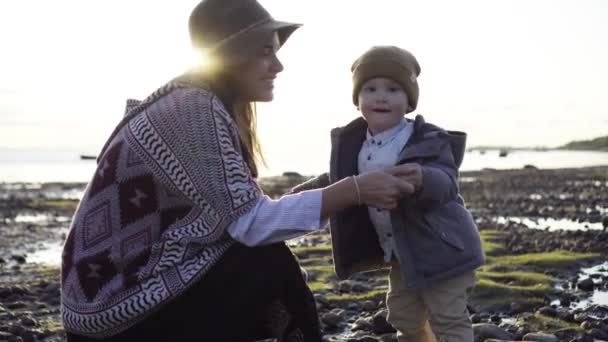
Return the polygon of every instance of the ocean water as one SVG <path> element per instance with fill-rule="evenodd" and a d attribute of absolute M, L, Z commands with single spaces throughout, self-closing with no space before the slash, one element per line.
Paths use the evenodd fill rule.
<path fill-rule="evenodd" d="M 93 174 L 96 166 L 95 160 L 81 160 L 78 152 L 60 151 L 6 150 L 0 149 L 0 182 L 12 183 L 17 182 L 32 182 L 36 183 L 49 182 L 88 182 Z M 505 157 L 499 157 L 499 150 L 486 150 L 484 154 L 479 151 L 467 151 L 460 171 L 467 171 L 480 170 L 484 168 L 503 169 L 517 169 L 529 165 L 548 169 L 608 165 L 608 152 L 578 151 L 553 150 L 545 151 L 516 150 L 511 152 Z M 310 158 L 308 171 L 303 173 L 312 175 L 325 172 L 328 161 L 313 157 Z M 286 171 L 298 171 L 298 170 L 271 169 L 263 171 L 262 176 L 269 176 L 278 175 Z M 272 163 L 272 156 L 267 157 Z"/>

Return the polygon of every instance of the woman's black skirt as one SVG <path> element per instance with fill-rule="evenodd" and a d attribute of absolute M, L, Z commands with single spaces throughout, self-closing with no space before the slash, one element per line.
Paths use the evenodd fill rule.
<path fill-rule="evenodd" d="M 184 341 L 209 342 L 224 341 L 231 342 L 248 341 L 275 338 L 279 341 L 322 341 L 314 298 L 302 275 L 296 258 L 284 243 L 258 247 L 248 247 L 237 243 L 231 247 L 203 279 L 180 296 L 143 321 L 118 335 L 105 340 L 110 341 Z M 67 333 L 67 342 L 90 342 L 98 340 Z"/>

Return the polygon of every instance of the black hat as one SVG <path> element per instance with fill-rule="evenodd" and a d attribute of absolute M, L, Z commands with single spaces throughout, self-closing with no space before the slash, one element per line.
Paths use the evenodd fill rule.
<path fill-rule="evenodd" d="M 239 62 L 245 60 L 252 54 L 256 53 L 255 49 L 259 47 L 259 42 L 271 37 L 274 32 L 278 33 L 279 42 L 282 46 L 292 33 L 302 25 L 275 20 L 256 0 L 203 0 L 195 7 L 190 16 L 189 23 L 190 36 L 193 46 L 204 50 L 210 54 L 219 56 L 227 63 Z"/>

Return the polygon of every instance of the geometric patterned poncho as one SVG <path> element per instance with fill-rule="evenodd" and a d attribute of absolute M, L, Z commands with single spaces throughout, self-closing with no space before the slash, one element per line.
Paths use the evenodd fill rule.
<path fill-rule="evenodd" d="M 130 110 L 110 138 L 101 154 L 96 171 L 86 190 L 73 218 L 62 256 L 62 317 L 65 330 L 77 334 L 100 338 L 114 335 L 132 326 L 180 295 L 190 286 L 201 279 L 233 242 L 225 228 L 254 206 L 261 193 L 243 158 L 236 125 L 221 101 L 212 92 L 183 79 L 175 79 Z"/>

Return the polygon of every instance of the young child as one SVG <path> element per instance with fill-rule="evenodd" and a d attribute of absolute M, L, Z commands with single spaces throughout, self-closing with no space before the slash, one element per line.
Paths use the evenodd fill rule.
<path fill-rule="evenodd" d="M 465 207 L 458 189 L 458 170 L 464 155 L 466 134 L 448 131 L 428 123 L 418 114 L 413 121 L 403 116 L 415 110 L 418 102 L 420 65 L 412 54 L 395 46 L 380 46 L 369 49 L 352 64 L 353 90 L 353 102 L 363 116 L 345 126 L 331 130 L 332 150 L 329 174 L 324 174 L 295 188 L 294 192 L 320 187 L 350 176 L 356 181 L 358 174 L 387 168 L 399 164 L 408 164 L 411 171 L 401 176 L 415 186 L 416 192 L 400 201 L 398 208 L 389 211 L 363 205 L 346 210 L 331 218 L 330 223 L 335 269 L 338 276 L 343 279 L 357 272 L 390 267 L 389 290 L 387 295 L 388 321 L 397 329 L 399 341 L 433 341 L 435 337 L 440 341 L 473 341 L 473 331 L 467 308 L 467 293 L 475 284 L 474 270 L 484 262 L 479 233 L 472 217 Z"/>

